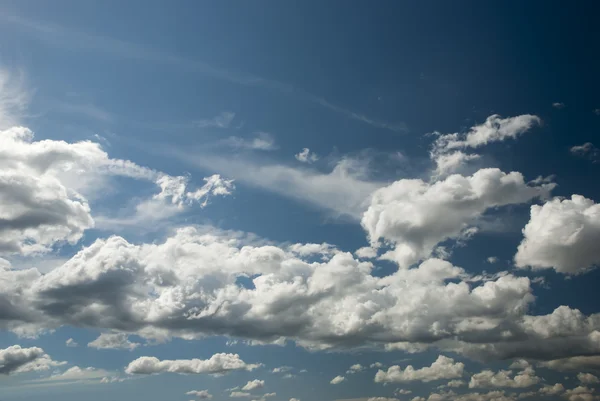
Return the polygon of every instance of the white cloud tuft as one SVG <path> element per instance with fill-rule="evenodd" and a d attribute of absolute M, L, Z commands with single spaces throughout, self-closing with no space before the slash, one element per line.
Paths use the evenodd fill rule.
<path fill-rule="evenodd" d="M 330 381 L 330 384 L 337 384 L 341 383 L 346 380 L 344 376 L 339 375 L 335 377 Z"/>
<path fill-rule="evenodd" d="M 133 343 L 128 340 L 128 335 L 125 333 L 101 333 L 99 337 L 86 345 L 89 347 L 99 349 L 116 349 L 129 350 L 131 351 L 141 345 L 138 343 Z"/>
<path fill-rule="evenodd" d="M 381 383 L 418 381 L 427 382 L 443 379 L 449 379 L 458 378 L 463 375 L 464 365 L 461 361 L 455 363 L 453 359 L 441 355 L 428 367 L 424 367 L 420 369 L 414 369 L 412 365 L 408 365 L 403 371 L 399 365 L 390 366 L 387 371 L 379 370 L 375 376 L 375 382 Z"/>
<path fill-rule="evenodd" d="M 531 206 L 531 218 L 523 230 L 524 237 L 515 256 L 515 262 L 518 267 L 531 267 L 535 269 L 553 268 L 558 272 L 565 274 L 577 274 L 585 272 L 600 263 L 600 249 L 596 246 L 600 241 L 600 205 L 596 204 L 591 200 L 579 195 L 574 195 L 569 199 L 554 199 L 541 206 L 535 205 Z"/>
<path fill-rule="evenodd" d="M 231 354 L 219 353 L 206 360 L 195 359 L 183 360 L 160 360 L 154 357 L 141 357 L 129 363 L 125 370 L 129 374 L 153 374 L 162 373 L 199 374 L 220 374 L 235 370 L 244 370 L 251 371 L 259 367 L 259 364 L 247 364 L 236 354 Z"/>
<path fill-rule="evenodd" d="M 303 150 L 297 154 L 295 156 L 296 159 L 301 162 L 310 164 L 315 162 L 320 158 L 313 152 L 311 152 L 309 148 L 303 148 Z"/>

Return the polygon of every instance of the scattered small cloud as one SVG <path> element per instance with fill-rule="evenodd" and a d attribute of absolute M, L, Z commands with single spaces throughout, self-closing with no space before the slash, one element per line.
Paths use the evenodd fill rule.
<path fill-rule="evenodd" d="M 492 264 L 494 264 L 498 262 L 498 258 L 495 256 L 491 256 L 486 259 L 487 263 Z"/>
<path fill-rule="evenodd" d="M 565 103 L 559 102 L 554 102 L 553 104 L 552 102 L 552 107 L 558 109 L 562 109 L 566 107 Z"/>
<path fill-rule="evenodd" d="M 207 391 L 209 390 L 194 390 L 186 392 L 186 395 L 190 395 L 193 396 L 198 399 L 211 399 L 213 396 Z"/>
<path fill-rule="evenodd" d="M 67 347 L 77 347 L 78 345 L 78 343 L 72 338 L 68 338 L 70 339 L 66 340 L 66 343 L 65 343 Z"/>
<path fill-rule="evenodd" d="M 600 151 L 592 142 L 587 142 L 581 145 L 574 146 L 570 148 L 570 153 L 576 156 L 581 157 L 596 163 L 600 161 Z"/>
<path fill-rule="evenodd" d="M 296 159 L 301 162 L 310 164 L 317 161 L 319 158 L 316 153 L 312 152 L 311 152 L 309 148 L 303 148 L 303 150 L 297 154 L 295 156 Z"/>
<path fill-rule="evenodd" d="M 335 377 L 330 381 L 330 384 L 338 384 L 343 382 L 344 380 L 345 382 L 345 377 L 339 375 Z"/>

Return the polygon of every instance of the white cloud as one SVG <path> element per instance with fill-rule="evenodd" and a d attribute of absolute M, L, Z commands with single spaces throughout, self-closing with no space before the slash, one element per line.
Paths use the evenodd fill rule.
<path fill-rule="evenodd" d="M 600 397 L 594 395 L 595 389 L 591 389 L 587 387 L 583 386 L 579 386 L 573 389 L 569 389 L 565 391 L 564 396 L 568 401 L 589 401 L 596 400 L 600 399 Z"/>
<path fill-rule="evenodd" d="M 138 343 L 129 342 L 127 333 L 101 333 L 99 337 L 86 345 L 89 347 L 99 349 L 113 349 L 117 350 L 119 349 L 131 351 L 141 345 Z"/>
<path fill-rule="evenodd" d="M 358 220 L 367 207 L 370 195 L 378 188 L 385 184 L 366 180 L 364 163 L 353 159 L 344 159 L 338 162 L 331 172 L 323 173 L 307 168 L 297 168 L 276 164 L 266 164 L 262 161 L 253 161 L 248 159 L 225 157 L 207 154 L 200 155 L 177 151 L 171 151 L 174 156 L 191 165 L 219 172 L 228 176 L 235 177 L 236 181 L 272 192 L 333 212 L 337 216 L 348 216 Z"/>
<path fill-rule="evenodd" d="M 207 391 L 209 390 L 192 390 L 194 391 L 190 391 L 186 392 L 186 395 L 191 395 L 198 399 L 211 399 L 213 396 Z"/>
<path fill-rule="evenodd" d="M 565 103 L 559 102 L 554 102 L 553 104 L 552 102 L 552 107 L 556 108 L 557 109 L 562 109 L 566 107 Z"/>
<path fill-rule="evenodd" d="M 532 127 L 541 123 L 539 117 L 532 115 L 527 114 L 514 117 L 502 118 L 498 115 L 490 115 L 483 124 L 474 126 L 467 133 L 439 134 L 436 140 L 433 144 L 430 154 L 431 159 L 436 163 L 436 174 L 439 176 L 455 172 L 468 162 L 479 158 L 480 156 L 476 154 L 466 154 L 460 149 L 477 148 L 493 142 L 503 141 L 507 139 L 513 139 L 531 129 Z"/>
<path fill-rule="evenodd" d="M 540 378 L 535 375 L 535 371 L 529 367 L 511 377 L 513 372 L 509 370 L 501 370 L 495 373 L 490 370 L 485 370 L 472 376 L 469 384 L 469 388 L 484 388 L 499 387 L 522 388 L 529 387 L 536 384 L 540 381 Z"/>
<path fill-rule="evenodd" d="M 259 367 L 259 364 L 248 364 L 240 359 L 239 355 L 235 354 L 218 353 L 205 360 L 196 359 L 178 360 L 160 360 L 154 357 L 141 357 L 129 363 L 125 370 L 129 374 L 153 374 L 171 372 L 169 373 L 192 374 L 220 374 L 235 370 L 244 370 L 251 371 Z"/>
<path fill-rule="evenodd" d="M 368 366 L 371 368 L 382 368 L 384 365 L 380 362 L 376 362 L 371 364 Z"/>
<path fill-rule="evenodd" d="M 66 381 L 64 382 L 81 381 L 98 380 L 100 381 L 108 377 L 107 375 L 110 375 L 110 372 L 92 367 L 82 368 L 78 366 L 74 366 L 61 373 L 54 374 L 46 379 L 43 379 L 43 381 Z"/>
<path fill-rule="evenodd" d="M 335 377 L 330 381 L 330 384 L 338 384 L 343 382 L 344 380 L 345 382 L 345 377 L 340 375 L 339 375 Z"/>
<path fill-rule="evenodd" d="M 44 371 L 56 366 L 64 365 L 66 363 L 54 361 L 45 353 L 43 349 L 37 347 L 23 348 L 17 344 L 4 349 L 0 349 L 0 373 L 5 375 L 17 373 L 24 373 L 34 371 Z"/>
<path fill-rule="evenodd" d="M 371 247 L 362 247 L 355 251 L 355 255 L 359 258 L 366 259 L 373 259 L 377 257 L 378 253 L 377 249 L 375 249 Z"/>
<path fill-rule="evenodd" d="M 235 117 L 235 113 L 227 111 L 224 111 L 219 114 L 211 119 L 207 119 L 195 121 L 194 125 L 200 128 L 214 127 L 219 128 L 228 128 Z"/>
<path fill-rule="evenodd" d="M 244 391 L 251 391 L 256 389 L 263 388 L 265 384 L 264 380 L 261 380 L 255 379 L 251 381 L 246 382 L 248 383 L 242 387 L 243 392 Z"/>
<path fill-rule="evenodd" d="M 253 395 L 247 392 L 234 391 L 230 393 L 230 398 L 237 398 L 250 397 Z"/>
<path fill-rule="evenodd" d="M 370 397 L 366 400 L 369 401 L 400 401 L 396 398 L 392 397 Z"/>
<path fill-rule="evenodd" d="M 498 262 L 498 258 L 494 256 L 491 256 L 487 258 L 486 261 L 491 264 L 494 264 Z"/>
<path fill-rule="evenodd" d="M 77 347 L 78 345 L 78 344 L 74 339 L 70 338 L 65 342 L 65 343 L 67 347 Z"/>
<path fill-rule="evenodd" d="M 277 367 L 272 370 L 272 373 L 283 373 L 291 371 L 293 368 L 289 366 L 280 366 L 282 367 Z"/>
<path fill-rule="evenodd" d="M 455 388 L 465 386 L 466 384 L 467 383 L 462 380 L 451 380 L 445 385 L 448 387 Z"/>
<path fill-rule="evenodd" d="M 396 389 L 394 392 L 394 394 L 401 395 L 407 395 L 412 393 L 412 391 L 411 390 L 401 389 Z"/>
<path fill-rule="evenodd" d="M 301 162 L 310 164 L 316 162 L 319 158 L 316 153 L 312 152 L 311 152 L 309 148 L 303 148 L 302 151 L 297 154 L 295 154 L 295 158 L 299 161 Z"/>
<path fill-rule="evenodd" d="M 564 387 L 561 383 L 557 383 L 551 386 L 549 385 L 545 385 L 541 387 L 538 391 L 540 394 L 549 395 L 556 395 L 561 393 L 565 391 Z"/>
<path fill-rule="evenodd" d="M 360 364 L 355 364 L 351 366 L 350 367 L 346 373 L 349 374 L 354 374 L 362 371 L 366 368 Z"/>
<path fill-rule="evenodd" d="M 408 365 L 403 371 L 399 365 L 390 366 L 387 371 L 379 370 L 375 376 L 375 382 L 382 383 L 419 381 L 426 382 L 443 379 L 449 379 L 458 378 L 462 376 L 464 369 L 464 365 L 461 361 L 455 363 L 453 359 L 441 355 L 428 367 L 424 367 L 420 369 L 414 369 L 412 365 Z"/>
<path fill-rule="evenodd" d="M 591 200 L 579 195 L 573 195 L 570 200 L 556 198 L 541 206 L 535 205 L 531 206 L 531 218 L 523 230 L 524 239 L 519 246 L 515 258 L 515 262 L 518 267 L 531 267 L 535 269 L 553 268 L 558 272 L 566 274 L 577 274 L 585 272 L 600 263 L 600 249 L 596 246 L 600 241 L 600 205 L 596 204 Z"/>
<path fill-rule="evenodd" d="M 545 197 L 554 186 L 553 184 L 543 184 L 539 186 L 527 185 L 519 172 L 505 173 L 497 169 L 483 169 L 470 176 L 452 175 L 441 181 L 430 183 L 417 179 L 403 179 L 378 190 L 373 194 L 369 208 L 364 214 L 361 222 L 368 234 L 373 248 L 379 244 L 380 238 L 395 245 L 394 249 L 384 254 L 382 258 L 394 260 L 402 267 L 407 267 L 420 260 L 429 256 L 439 243 L 449 239 L 456 239 L 466 235 L 471 235 L 479 219 L 487 210 L 507 205 L 525 203 L 536 197 Z"/>
<path fill-rule="evenodd" d="M 580 372 L 579 374 L 578 372 L 577 378 L 580 382 L 582 384 L 596 384 L 600 383 L 600 381 L 598 377 L 590 373 L 584 373 Z"/>
<path fill-rule="evenodd" d="M 254 137 L 248 139 L 240 137 L 234 136 L 229 137 L 225 140 L 221 141 L 221 144 L 236 149 L 258 150 L 263 151 L 272 151 L 278 149 L 278 148 L 272 135 L 268 133 L 264 132 L 257 132 Z"/>
<path fill-rule="evenodd" d="M 590 160 L 595 163 L 600 161 L 600 151 L 592 142 L 587 142 L 583 144 L 571 147 L 570 150 L 571 154 L 580 157 Z"/>

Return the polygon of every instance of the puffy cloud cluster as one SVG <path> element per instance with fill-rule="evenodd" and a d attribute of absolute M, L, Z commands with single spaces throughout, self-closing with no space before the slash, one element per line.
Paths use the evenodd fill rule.
<path fill-rule="evenodd" d="M 207 391 L 209 390 L 194 390 L 186 392 L 186 395 L 191 395 L 198 399 L 211 399 L 213 396 Z"/>
<path fill-rule="evenodd" d="M 351 366 L 350 367 L 346 373 L 349 374 L 353 374 L 358 373 L 364 370 L 366 368 L 360 364 L 355 364 Z"/>
<path fill-rule="evenodd" d="M 412 365 L 408 365 L 403 371 L 400 366 L 396 365 L 389 367 L 387 371 L 379 370 L 375 376 L 375 382 L 380 382 L 384 383 L 393 382 L 403 382 L 418 381 L 427 382 L 444 379 L 452 379 L 462 377 L 464 369 L 464 365 L 461 361 L 455 363 L 453 359 L 441 355 L 428 367 L 424 367 L 420 369 L 414 369 Z"/>
<path fill-rule="evenodd" d="M 303 148 L 302 151 L 295 155 L 295 158 L 299 161 L 305 163 L 312 163 L 316 162 L 319 158 L 314 152 L 311 152 L 309 148 Z"/>
<path fill-rule="evenodd" d="M 477 148 L 493 142 L 503 141 L 507 139 L 513 139 L 529 130 L 536 125 L 540 125 L 541 121 L 539 117 L 532 115 L 527 114 L 514 117 L 502 118 L 498 115 L 490 115 L 483 124 L 473 126 L 468 133 L 439 134 L 432 147 L 430 155 L 437 165 L 436 172 L 439 176 L 456 171 L 466 163 L 479 158 L 478 154 L 468 154 L 462 151 L 468 148 Z"/>
<path fill-rule="evenodd" d="M 570 151 L 573 155 L 587 159 L 593 162 L 593 163 L 597 163 L 600 159 L 600 151 L 592 142 L 587 142 L 583 144 L 571 147 Z"/>
<path fill-rule="evenodd" d="M 588 401 L 599 400 L 600 396 L 594 394 L 596 390 L 583 386 L 578 386 L 577 388 L 571 389 L 565 391 L 564 396 L 568 401 Z"/>
<path fill-rule="evenodd" d="M 128 341 L 128 335 L 125 333 L 102 333 L 98 338 L 88 344 L 88 347 L 99 349 L 119 349 L 132 350 L 138 347 L 141 344 Z"/>
<path fill-rule="evenodd" d="M 256 389 L 263 388 L 265 384 L 264 380 L 260 380 L 256 379 L 255 380 L 249 381 L 242 388 L 243 391 L 251 391 Z"/>
<path fill-rule="evenodd" d="M 469 384 L 469 388 L 485 388 L 498 387 L 521 388 L 529 387 L 540 382 L 540 378 L 535 375 L 535 371 L 530 367 L 511 377 L 513 371 L 507 370 L 502 370 L 495 373 L 490 370 L 485 370 L 472 376 Z"/>
<path fill-rule="evenodd" d="M 372 264 L 354 259 L 352 254 L 338 251 L 321 261 L 305 260 L 291 247 L 281 248 L 271 245 L 248 245 L 243 237 L 220 232 L 205 232 L 187 226 L 162 243 L 134 245 L 119 237 L 98 240 L 62 265 L 43 275 L 35 269 L 24 270 L 0 269 L 0 327 L 24 335 L 35 335 L 38 330 L 68 325 L 137 334 L 145 338 L 162 340 L 175 336 L 190 339 L 213 335 L 223 335 L 270 342 L 288 338 L 308 348 L 343 347 L 369 344 L 401 347 L 403 343 L 422 349 L 433 346 L 480 359 L 530 357 L 537 359 L 554 359 L 589 354 L 600 350 L 598 341 L 599 317 L 587 316 L 563 306 L 547 316 L 528 316 L 526 311 L 533 300 L 530 279 L 507 274 L 482 281 L 475 280 L 462 269 L 442 260 L 430 259 L 411 269 L 401 269 L 386 277 L 371 276 Z M 251 277 L 251 285 L 239 285 L 238 277 Z"/>
<path fill-rule="evenodd" d="M 22 127 L 13 127 L 0 132 L 0 254 L 18 254 L 23 255 L 48 251 L 56 244 L 67 243 L 74 244 L 80 240 L 85 230 L 95 226 L 88 202 L 89 197 L 95 198 L 103 191 L 109 176 L 123 176 L 154 183 L 162 190 L 156 196 L 137 205 L 136 213 L 149 218 L 168 212 L 169 205 L 180 206 L 184 202 L 197 201 L 205 205 L 210 195 L 227 195 L 233 187 L 232 182 L 215 175 L 206 179 L 206 185 L 195 191 L 186 191 L 188 177 L 173 177 L 138 165 L 130 161 L 110 158 L 98 143 L 87 141 L 72 143 L 55 140 L 34 141 L 32 130 Z"/>
<path fill-rule="evenodd" d="M 252 371 L 261 365 L 255 364 L 249 364 L 240 359 L 239 355 L 235 354 L 218 353 L 205 360 L 198 359 L 180 360 L 160 360 L 154 357 L 141 357 L 133 361 L 126 367 L 125 372 L 129 374 L 153 374 L 164 373 L 195 374 L 221 374 L 236 370 L 243 370 Z"/>
<path fill-rule="evenodd" d="M 0 349 L 0 374 L 6 374 L 23 373 L 33 371 L 42 371 L 50 369 L 52 367 L 63 365 L 65 363 L 54 361 L 45 353 L 43 349 L 37 347 L 23 348 L 17 344 L 4 349 Z"/>
<path fill-rule="evenodd" d="M 421 259 L 429 257 L 438 244 L 448 239 L 453 239 L 472 234 L 478 220 L 487 210 L 507 205 L 525 203 L 536 197 L 545 197 L 554 186 L 551 182 L 538 185 L 530 185 L 525 182 L 523 176 L 517 172 L 506 173 L 494 168 L 480 170 L 471 176 L 452 175 L 441 181 L 430 183 L 417 179 L 402 179 L 376 191 L 372 196 L 370 206 L 363 216 L 362 224 L 369 236 L 372 245 L 376 246 L 381 239 L 394 245 L 394 249 L 386 253 L 383 257 L 398 262 L 401 267 L 407 267 Z"/>
<path fill-rule="evenodd" d="M 596 376 L 590 373 L 584 373 L 580 372 L 579 374 L 578 372 L 577 379 L 583 384 L 596 384 L 600 383 L 600 379 Z"/>
<path fill-rule="evenodd" d="M 346 380 L 344 376 L 339 375 L 335 377 L 330 381 L 330 384 L 337 384 L 341 383 Z"/>
<path fill-rule="evenodd" d="M 535 205 L 531 206 L 531 218 L 523 230 L 524 239 L 519 246 L 515 258 L 516 265 L 520 267 L 530 267 L 534 269 L 554 268 L 558 272 L 566 274 L 577 274 L 585 272 L 600 263 L 600 249 L 597 245 L 600 241 L 600 205 L 580 195 L 574 195 L 569 199 L 562 199 L 556 198 L 541 206 Z"/>

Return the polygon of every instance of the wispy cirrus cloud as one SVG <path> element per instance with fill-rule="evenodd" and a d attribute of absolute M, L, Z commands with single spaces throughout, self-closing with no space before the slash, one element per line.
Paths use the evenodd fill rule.
<path fill-rule="evenodd" d="M 203 61 L 184 58 L 171 53 L 122 40 L 73 30 L 54 24 L 32 20 L 21 16 L 0 11 L 0 21 L 20 29 L 34 38 L 50 45 L 80 51 L 95 51 L 123 58 L 140 60 L 168 65 L 178 68 L 191 71 L 239 85 L 259 87 L 295 97 L 318 105 L 326 109 L 349 118 L 369 125 L 373 127 L 396 132 L 407 132 L 409 127 L 403 122 L 391 122 L 374 119 L 359 112 L 349 110 L 324 98 L 296 87 L 291 84 L 261 77 L 252 74 L 215 67 Z"/>

